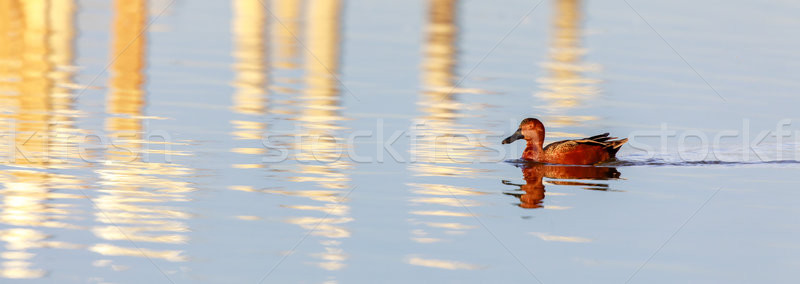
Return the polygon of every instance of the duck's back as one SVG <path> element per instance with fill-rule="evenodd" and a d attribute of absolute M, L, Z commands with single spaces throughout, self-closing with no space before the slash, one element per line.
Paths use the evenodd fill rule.
<path fill-rule="evenodd" d="M 543 149 L 547 163 L 581 165 L 590 165 L 611 160 L 619 150 L 622 145 L 627 142 L 627 138 L 619 140 L 613 140 L 617 137 L 609 137 L 607 133 L 582 139 L 570 140 L 565 140 L 551 143 Z"/>

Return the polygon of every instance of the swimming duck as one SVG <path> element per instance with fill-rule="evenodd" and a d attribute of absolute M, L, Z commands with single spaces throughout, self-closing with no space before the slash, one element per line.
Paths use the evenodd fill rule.
<path fill-rule="evenodd" d="M 502 144 L 508 144 L 520 139 L 527 140 L 527 145 L 521 159 L 544 163 L 574 165 L 591 165 L 613 160 L 622 145 L 626 143 L 628 139 L 613 140 L 618 137 L 609 137 L 609 133 L 592 136 L 587 138 L 572 140 L 564 140 L 551 143 L 543 148 L 543 144 L 545 136 L 545 130 L 544 126 L 538 119 L 532 118 L 526 118 L 521 122 L 519 127 L 516 132 L 502 141 Z"/>

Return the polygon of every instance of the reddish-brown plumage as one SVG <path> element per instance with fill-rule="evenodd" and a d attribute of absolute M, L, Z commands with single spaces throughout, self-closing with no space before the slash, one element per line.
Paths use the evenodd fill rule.
<path fill-rule="evenodd" d="M 620 174 L 615 168 L 609 167 L 597 167 L 554 165 L 550 165 L 539 163 L 527 163 L 522 166 L 523 179 L 525 180 L 525 184 L 516 184 L 504 180 L 503 184 L 519 186 L 519 193 L 507 193 L 505 194 L 516 196 L 520 201 L 519 206 L 523 208 L 540 208 L 545 197 L 545 186 L 543 182 L 543 176 L 551 179 L 547 183 L 563 185 L 581 186 L 587 189 L 596 189 L 603 190 L 607 185 L 600 183 L 581 181 L 574 180 L 605 180 L 619 178 Z"/>
<path fill-rule="evenodd" d="M 627 139 L 613 140 L 617 137 L 609 137 L 607 133 L 582 139 L 570 140 L 565 140 L 552 143 L 543 148 L 545 133 L 544 125 L 538 119 L 532 118 L 527 118 L 522 121 L 518 130 L 502 142 L 504 145 L 520 139 L 526 140 L 527 144 L 522 156 L 522 159 L 546 163 L 559 164 L 584 165 L 590 165 L 608 161 L 614 159 L 616 153 L 623 144 L 627 142 Z"/>

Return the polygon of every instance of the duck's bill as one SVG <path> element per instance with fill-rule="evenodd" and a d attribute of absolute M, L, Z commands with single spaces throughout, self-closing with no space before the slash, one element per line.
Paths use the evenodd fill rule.
<path fill-rule="evenodd" d="M 521 139 L 525 138 L 524 137 L 521 132 L 522 131 L 518 129 L 517 131 L 510 136 L 506 138 L 502 141 L 502 144 L 509 144 L 517 140 Z"/>

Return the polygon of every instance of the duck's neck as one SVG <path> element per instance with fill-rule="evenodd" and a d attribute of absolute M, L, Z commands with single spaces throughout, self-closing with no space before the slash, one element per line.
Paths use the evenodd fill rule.
<path fill-rule="evenodd" d="M 540 162 L 544 162 L 544 152 L 542 146 L 542 142 L 535 142 L 532 140 L 526 140 L 527 144 L 522 156 L 523 159 L 531 160 Z"/>

